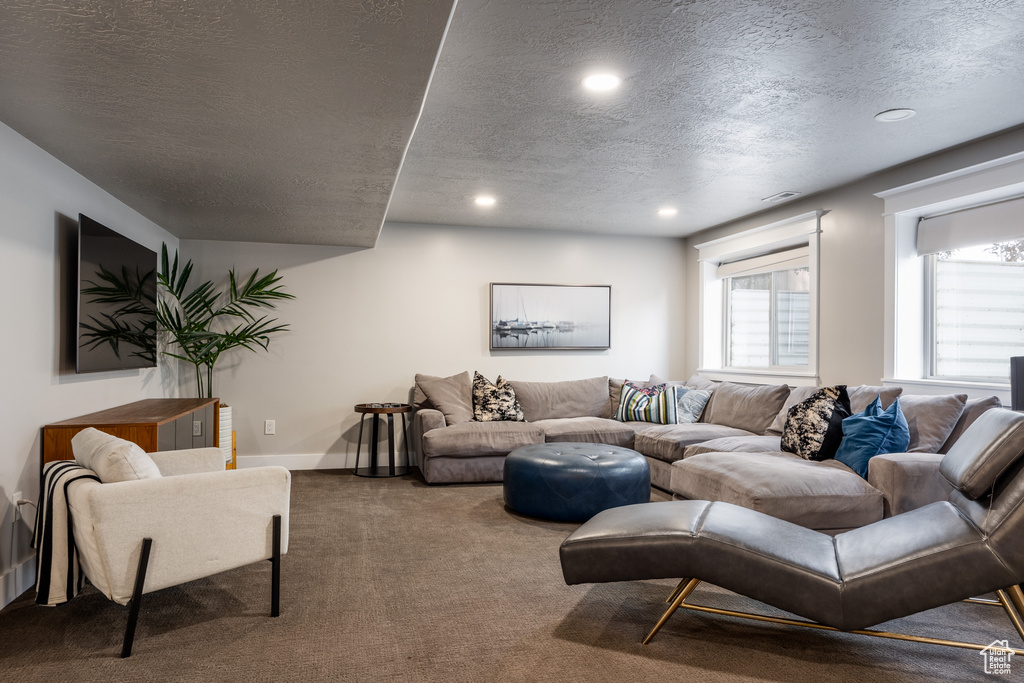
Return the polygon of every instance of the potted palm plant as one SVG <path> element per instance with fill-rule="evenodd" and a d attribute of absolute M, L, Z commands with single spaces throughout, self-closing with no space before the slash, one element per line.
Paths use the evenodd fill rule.
<path fill-rule="evenodd" d="M 194 368 L 198 398 L 212 397 L 214 367 L 222 354 L 239 347 L 255 352 L 261 348 L 267 351 L 272 336 L 288 329 L 288 324 L 281 324 L 265 315 L 257 316 L 262 309 L 273 309 L 278 301 L 295 298 L 283 290 L 277 270 L 260 277 L 258 268 L 244 281 L 237 280 L 234 268 L 229 271 L 227 290 L 221 292 L 210 280 L 188 288 L 193 265 L 190 259 L 180 269 L 177 251 L 171 261 L 165 243 L 162 247 L 157 280 L 160 293 L 157 304 L 157 326 L 166 335 L 174 348 L 164 350 L 163 354 L 191 364 Z"/>

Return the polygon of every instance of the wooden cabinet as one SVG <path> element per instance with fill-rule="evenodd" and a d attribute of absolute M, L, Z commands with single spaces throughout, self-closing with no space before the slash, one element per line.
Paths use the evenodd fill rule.
<path fill-rule="evenodd" d="M 42 446 L 43 462 L 74 459 L 70 441 L 76 433 L 90 426 L 135 443 L 147 452 L 218 446 L 219 424 L 219 398 L 204 399 L 148 399 L 47 425 L 42 428 Z"/>

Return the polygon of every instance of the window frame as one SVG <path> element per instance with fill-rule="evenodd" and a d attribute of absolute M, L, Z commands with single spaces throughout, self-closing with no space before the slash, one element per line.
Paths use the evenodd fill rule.
<path fill-rule="evenodd" d="M 930 352 L 934 333 L 930 330 L 934 322 L 926 292 L 934 286 L 926 272 L 926 259 L 917 253 L 917 234 L 920 220 L 925 217 L 949 213 L 1024 196 L 1024 151 L 877 193 L 884 203 L 885 242 L 884 369 L 883 384 L 909 387 L 916 393 L 967 393 L 971 398 L 996 394 L 1005 404 L 1009 404 L 1009 383 L 934 377 Z"/>
<path fill-rule="evenodd" d="M 749 230 L 695 245 L 698 250 L 699 282 L 699 331 L 698 338 L 699 374 L 710 379 L 755 383 L 785 383 L 795 386 L 814 386 L 819 384 L 818 367 L 818 350 L 819 248 L 820 218 L 826 211 L 815 210 Z M 805 248 L 810 279 L 809 298 L 808 364 L 804 366 L 770 366 L 763 369 L 726 366 L 726 343 L 727 301 L 724 283 L 727 278 L 719 276 L 718 267 L 756 259 L 762 261 L 800 248 Z M 740 271 L 731 273 L 728 277 L 749 273 Z"/>

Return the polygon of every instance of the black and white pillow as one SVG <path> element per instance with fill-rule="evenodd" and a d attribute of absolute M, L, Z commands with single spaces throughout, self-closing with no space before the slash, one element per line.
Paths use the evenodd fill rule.
<path fill-rule="evenodd" d="M 474 420 L 479 421 L 525 421 L 524 414 L 511 385 L 508 381 L 498 376 L 496 383 L 492 383 L 479 373 L 475 371 L 472 390 L 473 396 Z"/>
<path fill-rule="evenodd" d="M 791 407 L 787 415 L 781 442 L 782 450 L 794 453 L 805 459 L 819 461 L 833 458 L 842 440 L 842 420 L 852 414 L 849 398 L 845 384 L 820 389 L 805 400 Z"/>

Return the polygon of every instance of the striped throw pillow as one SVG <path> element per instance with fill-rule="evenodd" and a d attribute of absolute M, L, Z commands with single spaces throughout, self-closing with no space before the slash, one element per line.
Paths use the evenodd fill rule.
<path fill-rule="evenodd" d="M 626 381 L 623 385 L 618 408 L 614 418 L 621 421 L 639 421 L 664 424 L 675 424 L 677 420 L 677 394 L 676 387 L 663 384 L 642 388 L 632 382 Z"/>

